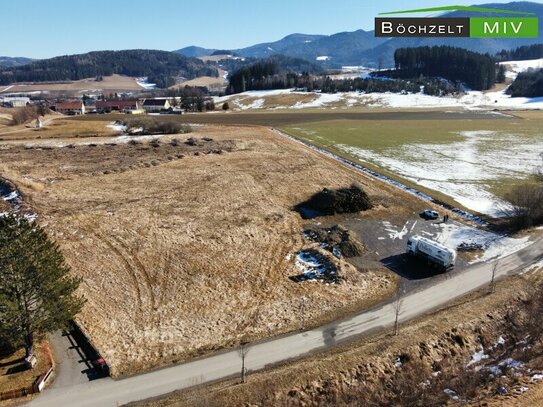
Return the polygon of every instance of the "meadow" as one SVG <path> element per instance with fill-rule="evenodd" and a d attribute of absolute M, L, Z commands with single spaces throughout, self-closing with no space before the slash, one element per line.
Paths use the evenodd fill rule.
<path fill-rule="evenodd" d="M 540 112 L 520 112 L 505 115 L 489 112 L 487 118 L 476 120 L 396 120 L 332 120 L 290 125 L 281 128 L 288 133 L 337 154 L 354 160 L 438 198 L 465 209 L 491 216 L 498 216 L 507 205 L 504 198 L 512 186 L 521 182 L 528 182 L 532 173 L 542 162 L 540 154 L 543 150 L 543 136 L 540 132 L 543 116 Z"/>

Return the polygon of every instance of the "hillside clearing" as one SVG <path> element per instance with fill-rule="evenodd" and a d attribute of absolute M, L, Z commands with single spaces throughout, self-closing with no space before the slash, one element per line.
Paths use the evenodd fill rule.
<path fill-rule="evenodd" d="M 3 92 L 15 93 L 66 92 L 77 93 L 81 95 L 85 93 L 88 94 L 102 92 L 142 91 L 144 88 L 140 86 L 135 78 L 115 74 L 110 76 L 104 76 L 102 81 L 97 81 L 96 78 L 89 78 L 76 81 L 49 82 L 43 83 L 14 84 L 3 90 Z"/>

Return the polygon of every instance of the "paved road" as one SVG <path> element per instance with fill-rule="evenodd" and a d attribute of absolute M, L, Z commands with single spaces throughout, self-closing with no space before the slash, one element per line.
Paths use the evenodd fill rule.
<path fill-rule="evenodd" d="M 55 379 L 50 388 L 63 388 L 85 383 L 100 378 L 100 374 L 92 365 L 91 360 L 96 358 L 96 354 L 91 354 L 82 342 L 80 338 L 74 335 L 73 331 L 67 332 L 58 331 L 51 336 L 49 341 L 57 364 L 55 368 Z"/>
<path fill-rule="evenodd" d="M 241 360 L 237 349 L 203 359 L 117 381 L 108 378 L 65 388 L 52 388 L 47 390 L 37 399 L 29 404 L 32 406 L 113 406 L 160 395 L 199 384 L 240 374 Z M 311 352 L 331 347 L 340 342 L 357 336 L 388 329 L 393 325 L 395 315 L 394 304 L 389 303 L 337 322 L 312 330 L 275 339 L 252 346 L 246 358 L 246 365 L 249 370 L 258 370 L 275 363 L 306 355 Z M 494 262 L 490 262 L 470 267 L 460 274 L 453 275 L 419 291 L 408 294 L 402 299 L 400 321 L 404 322 L 424 314 L 489 283 Z M 519 273 L 532 263 L 541 259 L 543 252 L 543 237 L 537 237 L 530 246 L 499 260 L 498 278 Z"/>

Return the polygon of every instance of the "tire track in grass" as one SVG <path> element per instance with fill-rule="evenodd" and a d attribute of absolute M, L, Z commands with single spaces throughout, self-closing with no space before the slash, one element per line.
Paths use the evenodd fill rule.
<path fill-rule="evenodd" d="M 142 276 L 145 283 L 145 287 L 148 293 L 149 303 L 148 310 L 149 318 L 154 325 L 157 325 L 156 310 L 156 303 L 153 288 L 153 279 L 137 255 L 137 249 L 129 248 L 127 244 L 118 237 L 113 237 L 117 244 L 122 248 L 125 253 L 130 253 L 131 263 L 125 255 L 125 262 L 129 265 L 138 283 L 138 288 L 140 279 L 138 278 L 138 274 Z M 140 298 L 143 298 L 140 292 Z M 141 312 L 144 312 L 143 307 Z M 142 301 L 142 308 L 143 306 L 143 299 Z"/>
<path fill-rule="evenodd" d="M 106 236 L 96 235 L 97 238 L 105 243 L 109 248 L 122 262 L 126 271 L 127 271 L 137 295 L 136 300 L 137 300 L 138 308 L 136 311 L 136 324 L 142 323 L 143 317 L 143 304 L 141 292 L 137 276 L 133 268 L 130 263 L 126 257 Z"/>

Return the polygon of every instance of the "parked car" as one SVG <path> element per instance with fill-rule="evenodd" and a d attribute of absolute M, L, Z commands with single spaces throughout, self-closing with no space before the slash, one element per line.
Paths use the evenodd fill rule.
<path fill-rule="evenodd" d="M 97 359 L 92 361 L 92 364 L 94 368 L 95 368 L 97 372 L 104 376 L 109 376 L 109 367 L 105 361 L 101 356 Z"/>
<path fill-rule="evenodd" d="M 427 209 L 429 210 L 424 210 L 424 211 L 420 213 L 420 215 L 423 219 L 430 220 L 434 220 L 439 218 L 439 214 L 437 211 L 431 210 Z"/>

